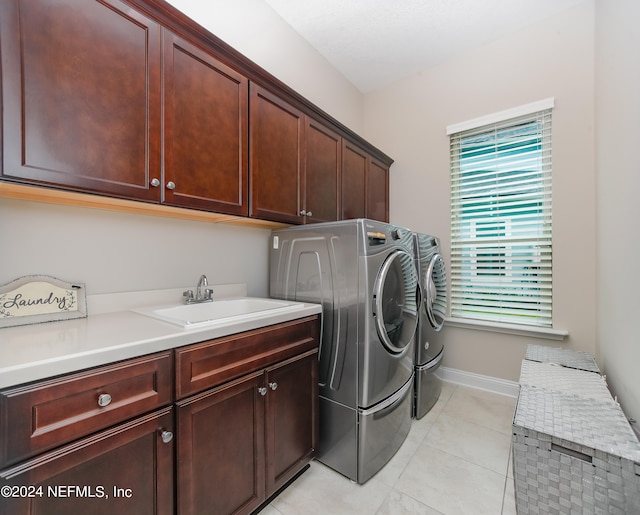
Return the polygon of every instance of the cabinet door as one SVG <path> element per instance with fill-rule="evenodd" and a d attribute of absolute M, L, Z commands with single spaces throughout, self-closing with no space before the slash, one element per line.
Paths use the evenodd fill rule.
<path fill-rule="evenodd" d="M 248 215 L 248 80 L 213 57 L 165 30 L 164 35 L 163 72 L 164 94 L 164 203 L 237 215 Z M 176 187 L 166 187 L 171 182 Z"/>
<path fill-rule="evenodd" d="M 317 350 L 306 353 L 267 370 L 266 380 L 268 392 L 266 396 L 267 403 L 266 438 L 267 473 L 267 498 L 293 477 L 314 457 L 317 446 L 319 425 L 318 416 L 318 357 Z"/>
<path fill-rule="evenodd" d="M 307 123 L 305 136 L 306 142 L 305 177 L 305 193 L 303 205 L 306 212 L 305 222 L 324 222 L 338 220 L 340 215 L 339 197 L 338 196 L 340 176 L 342 143 L 341 137 L 323 125 L 307 117 Z"/>
<path fill-rule="evenodd" d="M 292 106 L 255 84 L 250 84 L 250 156 L 251 192 L 251 216 L 263 219 L 291 223 L 302 223 L 301 193 L 304 189 L 302 170 L 304 118 L 303 114 Z"/>
<path fill-rule="evenodd" d="M 389 191 L 389 168 L 383 164 L 374 159 L 370 159 L 366 184 L 367 196 L 367 218 L 385 222 L 389 221 L 389 203 L 388 199 Z"/>
<path fill-rule="evenodd" d="M 2 91 L 4 146 L 2 175 L 6 178 L 145 200 L 159 200 L 159 190 L 150 185 L 150 180 L 160 175 L 160 29 L 156 23 L 118 0 L 99 1 L 77 0 L 6 0 L 0 7 L 0 30 L 3 78 Z"/>
<path fill-rule="evenodd" d="M 177 450 L 178 456 L 177 481 L 178 512 L 182 515 L 197 515 L 207 513 L 219 515 L 249 513 L 257 508 L 265 500 L 264 457 L 264 398 L 258 389 L 263 386 L 263 372 L 258 372 L 240 380 L 179 402 L 177 416 L 178 435 Z"/>
<path fill-rule="evenodd" d="M 86 514 L 99 515 L 143 515 L 170 514 L 174 513 L 173 488 L 173 441 L 167 438 L 173 431 L 172 408 L 165 408 L 43 455 L 13 468 L 0 472 L 0 485 L 4 494 L 0 497 L 0 513 L 27 515 L 43 514 L 52 515 Z M 16 495 L 5 495 L 12 492 Z"/>
<path fill-rule="evenodd" d="M 341 190 L 342 202 L 342 219 L 347 219 L 362 218 L 366 217 L 366 203 L 365 188 L 367 171 L 368 157 L 367 153 L 358 147 L 345 140 L 343 141 L 342 169 L 342 186 Z"/>

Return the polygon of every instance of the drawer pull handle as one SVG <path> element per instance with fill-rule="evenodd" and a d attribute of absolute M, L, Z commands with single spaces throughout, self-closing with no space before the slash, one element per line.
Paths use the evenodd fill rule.
<path fill-rule="evenodd" d="M 111 395 L 107 394 L 100 394 L 98 398 L 98 405 L 101 407 L 105 407 L 109 405 L 111 403 L 112 399 Z"/>
<path fill-rule="evenodd" d="M 267 392 L 267 388 L 263 387 L 259 387 L 258 390 L 261 396 L 265 396 Z"/>
<path fill-rule="evenodd" d="M 170 431 L 164 430 L 162 431 L 161 432 L 161 438 L 163 442 L 164 443 L 170 443 L 173 439 L 174 434 Z"/>
<path fill-rule="evenodd" d="M 271 382 L 270 381 L 269 386 L 271 389 L 272 390 L 276 390 L 278 385 L 277 384 L 276 382 Z"/>

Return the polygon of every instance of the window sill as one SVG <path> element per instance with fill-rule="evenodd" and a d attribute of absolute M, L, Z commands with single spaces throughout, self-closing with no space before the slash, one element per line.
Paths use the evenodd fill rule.
<path fill-rule="evenodd" d="M 453 318 L 448 318 L 444 321 L 446 326 L 487 331 L 494 332 L 554 340 L 563 340 L 569 335 L 569 331 L 553 329 L 494 322 L 488 322 L 476 320 Z"/>

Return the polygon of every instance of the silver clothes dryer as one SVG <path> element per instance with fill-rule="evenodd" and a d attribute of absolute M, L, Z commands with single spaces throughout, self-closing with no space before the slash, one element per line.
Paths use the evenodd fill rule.
<path fill-rule="evenodd" d="M 447 281 L 445 264 L 440 254 L 439 241 L 436 237 L 419 233 L 414 233 L 414 245 L 416 269 L 418 274 L 421 299 L 416 336 L 415 373 L 414 416 L 418 419 L 422 418 L 433 406 L 437 401 L 441 392 L 441 381 L 434 373 L 440 365 L 444 352 L 443 343 L 434 335 L 442 328 L 447 310 Z"/>
<path fill-rule="evenodd" d="M 358 483 L 363 483 L 379 471 L 401 446 L 410 429 L 413 398 L 413 365 L 415 332 L 417 325 L 418 293 L 412 246 L 412 233 L 408 230 L 372 220 L 359 219 L 294 227 L 272 231 L 270 255 L 270 295 L 275 298 L 321 303 L 323 307 L 319 367 L 320 415 L 320 439 L 317 459 Z"/>

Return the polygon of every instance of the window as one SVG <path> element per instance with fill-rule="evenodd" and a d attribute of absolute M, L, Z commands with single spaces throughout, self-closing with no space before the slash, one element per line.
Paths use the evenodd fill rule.
<path fill-rule="evenodd" d="M 551 112 L 553 98 L 515 110 L 496 115 L 489 122 L 485 119 L 448 128 L 451 154 L 451 316 L 455 318 L 530 325 L 548 328 L 552 326 L 552 228 L 551 205 Z"/>

